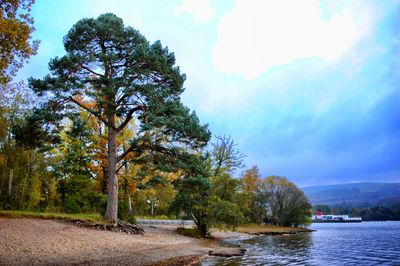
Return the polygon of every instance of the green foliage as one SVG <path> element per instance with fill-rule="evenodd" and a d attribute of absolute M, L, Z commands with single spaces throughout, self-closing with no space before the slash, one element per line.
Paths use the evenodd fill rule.
<path fill-rule="evenodd" d="M 209 208 L 210 216 L 210 222 L 213 226 L 220 227 L 222 226 L 230 228 L 234 228 L 245 221 L 241 206 L 243 206 L 243 199 L 239 192 L 240 180 L 232 178 L 227 174 L 211 178 L 211 189 L 210 193 L 211 195 Z"/>
<path fill-rule="evenodd" d="M 0 135 L 0 208 L 7 209 L 35 209 L 45 207 L 50 203 L 52 195 L 48 189 L 52 183 L 52 179 L 47 170 L 50 160 L 36 150 L 19 144 L 15 135 L 12 131 L 13 128 L 23 123 L 23 118 L 31 109 L 30 103 L 27 99 L 31 96 L 22 83 L 18 84 L 9 84 L 3 87 L 4 91 L 0 96 L 0 120 L 1 124 Z"/>
<path fill-rule="evenodd" d="M 88 180 L 85 178 L 80 179 L 79 177 L 75 177 L 71 182 L 67 182 L 67 188 L 68 188 L 65 192 L 65 197 L 63 203 L 64 208 L 67 213 L 77 213 L 84 212 L 82 213 L 91 212 L 95 212 L 100 210 L 102 201 L 101 202 L 102 195 L 94 192 L 90 183 L 90 186 Z"/>
<path fill-rule="evenodd" d="M 146 132 L 160 129 L 153 136 L 143 135 L 132 141 L 138 150 L 157 147 L 149 147 L 147 142 L 161 138 L 169 137 L 168 145 L 174 142 L 182 142 L 194 148 L 203 147 L 207 142 L 210 136 L 206 126 L 201 126 L 195 113 L 190 113 L 189 109 L 180 102 L 179 96 L 183 91 L 183 83 L 185 79 L 185 75 L 180 74 L 179 68 L 175 64 L 174 54 L 169 52 L 167 48 L 163 48 L 160 41 L 151 44 L 136 30 L 130 27 L 124 27 L 122 20 L 114 15 L 107 12 L 96 19 L 83 19 L 76 23 L 64 39 L 64 44 L 67 54 L 61 58 L 57 57 L 51 60 L 50 65 L 51 74 L 41 80 L 35 79 L 30 79 L 30 86 L 40 95 L 45 92 L 49 92 L 54 97 L 47 103 L 53 111 L 64 112 L 70 107 L 72 111 L 78 106 L 85 109 L 109 127 L 118 128 L 118 133 L 124 126 L 126 121 L 130 121 L 136 112 L 141 125 L 140 132 Z M 122 128 L 105 119 L 110 114 L 116 115 L 122 122 Z M 86 105 L 83 100 L 75 95 L 84 95 L 97 104 L 93 107 Z"/>
<path fill-rule="evenodd" d="M 120 199 L 118 206 L 118 219 L 122 220 L 127 221 L 133 224 L 136 224 L 136 219 L 134 215 L 129 213 L 129 208 L 128 210 L 127 202 L 125 201 L 121 201 Z"/>
<path fill-rule="evenodd" d="M 225 227 L 233 229 L 237 227 L 237 226 L 245 221 L 245 219 L 240 207 L 237 203 L 228 201 L 227 200 L 223 200 L 218 197 L 212 197 L 209 208 L 210 208 L 209 214 L 211 222 L 210 222 L 212 226 L 219 227 Z"/>
<path fill-rule="evenodd" d="M 41 187 L 41 183 L 39 177 L 36 175 L 32 175 L 31 178 L 30 192 L 29 196 L 28 205 L 28 209 L 36 209 L 39 205 L 41 198 L 41 190 L 40 192 Z"/>
<path fill-rule="evenodd" d="M 371 207 L 353 208 L 339 205 L 331 206 L 333 207 L 328 206 L 331 210 L 328 212 L 323 212 L 327 214 L 349 215 L 353 217 L 361 217 L 363 221 L 400 221 L 400 204 L 395 204 L 388 206 L 377 206 Z M 321 205 L 317 205 L 312 208 L 315 210 L 321 209 Z"/>
<path fill-rule="evenodd" d="M 178 227 L 176 230 L 176 232 L 182 235 L 195 238 L 203 238 L 201 237 L 211 238 L 211 235 L 209 234 L 205 235 L 207 236 L 202 235 L 198 229 L 196 228 L 190 228 Z"/>
<path fill-rule="evenodd" d="M 212 192 L 211 192 L 213 196 L 216 196 L 222 200 L 230 201 L 232 202 L 237 201 L 238 192 L 239 190 L 240 180 L 232 178 L 229 174 L 224 174 L 224 175 L 212 177 L 211 179 L 212 187 Z"/>
<path fill-rule="evenodd" d="M 178 193 L 174 201 L 171 206 L 171 210 L 178 214 L 182 211 L 189 216 L 189 218 L 193 219 L 201 236 L 206 237 L 208 233 L 208 229 L 212 226 L 217 227 L 235 228 L 245 220 L 240 206 L 242 205 L 240 194 L 238 190 L 241 181 L 231 178 L 228 174 L 207 179 L 200 175 L 193 177 L 188 177 L 180 181 L 178 188 Z M 203 167 L 206 167 L 206 162 L 203 162 Z"/>
<path fill-rule="evenodd" d="M 97 211 L 98 211 L 103 217 L 106 211 L 107 201 L 107 199 L 106 195 L 101 195 L 98 202 L 99 206 Z"/>
<path fill-rule="evenodd" d="M 128 216 L 129 216 L 128 212 L 127 203 L 124 201 L 119 201 L 118 208 L 118 218 L 122 220 L 128 220 Z"/>
<path fill-rule="evenodd" d="M 132 224 L 136 224 L 137 222 L 136 217 L 133 215 L 128 215 L 127 220 L 126 221 Z"/>
<path fill-rule="evenodd" d="M 77 214 L 55 213 L 44 212 L 22 211 L 18 211 L 0 210 L 0 217 L 19 218 L 25 217 L 32 218 L 53 219 L 74 220 L 78 219 L 93 222 L 99 223 L 103 223 L 105 222 L 102 216 L 97 213 L 93 214 L 83 214 L 81 213 Z"/>
<path fill-rule="evenodd" d="M 182 180 L 178 186 L 178 192 L 175 199 L 170 208 L 172 212 L 174 212 L 178 214 L 182 211 L 188 215 L 195 223 L 199 231 L 201 236 L 206 237 L 208 233 L 208 231 L 210 224 L 209 208 L 210 198 L 210 184 L 209 179 L 200 175 L 188 177 Z"/>
<path fill-rule="evenodd" d="M 53 152 L 56 154 L 53 169 L 53 175 L 59 179 L 58 188 L 65 211 L 69 213 L 87 212 L 91 212 L 101 209 L 101 204 L 100 198 L 103 197 L 94 191 L 95 183 L 92 178 L 92 174 L 89 167 L 94 155 L 91 148 L 93 143 L 91 137 L 94 133 L 86 124 L 82 117 L 78 116 L 66 130 L 61 133 L 62 143 L 57 146 L 58 150 Z"/>
<path fill-rule="evenodd" d="M 81 207 L 79 203 L 78 205 L 78 200 L 72 195 L 66 195 L 64 202 L 64 207 L 66 212 L 69 213 L 80 213 L 80 209 Z"/>

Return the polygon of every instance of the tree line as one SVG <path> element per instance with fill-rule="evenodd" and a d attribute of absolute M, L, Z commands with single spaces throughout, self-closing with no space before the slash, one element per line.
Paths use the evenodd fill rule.
<path fill-rule="evenodd" d="M 400 221 L 400 204 L 394 204 L 390 206 L 381 206 L 361 207 L 357 208 L 353 207 L 349 207 L 344 205 L 337 205 L 333 206 L 325 205 L 317 205 L 313 206 L 314 211 L 320 210 L 324 213 L 328 214 L 347 215 L 354 217 L 361 217 L 363 221 Z"/>
<path fill-rule="evenodd" d="M 123 21 L 115 15 L 108 13 L 95 18 L 82 19 L 75 24 L 64 38 L 65 55 L 51 60 L 49 64 L 50 73 L 41 79 L 29 78 L 28 83 L 12 84 L 8 76 L 1 82 L 0 117 L 0 208 L 68 212 L 101 212 L 108 222 L 121 226 L 118 219 L 133 220 L 133 216 L 148 214 L 190 218 L 194 220 L 201 234 L 205 236 L 210 226 L 235 226 L 243 222 L 268 223 L 279 225 L 299 225 L 308 223 L 311 206 L 302 191 L 284 177 L 272 176 L 262 179 L 256 166 L 246 170 L 240 178 L 233 178 L 232 173 L 243 166 L 244 154 L 238 151 L 233 140 L 227 136 L 218 136 L 210 143 L 211 133 L 207 125 L 202 125 L 195 112 L 190 111 L 181 101 L 185 76 L 176 65 L 174 54 L 157 41 L 151 45 L 139 31 L 123 25 Z M 16 65 L 10 64 L 5 69 Z"/>

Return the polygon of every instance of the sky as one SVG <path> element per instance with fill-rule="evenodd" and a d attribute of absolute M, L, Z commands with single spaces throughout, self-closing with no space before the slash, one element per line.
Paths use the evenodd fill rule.
<path fill-rule="evenodd" d="M 322 185 L 355 182 L 400 182 L 400 59 L 399 55 L 400 29 L 400 1 L 339 0 L 335 1 L 301 0 L 173 0 L 167 1 L 145 0 L 69 0 L 63 1 L 37 0 L 32 11 L 35 21 L 34 38 L 41 40 L 39 51 L 19 73 L 18 78 L 42 77 L 48 73 L 48 63 L 51 58 L 65 54 L 62 39 L 78 20 L 110 12 L 122 18 L 125 24 L 138 30 L 151 42 L 159 40 L 175 54 L 177 64 L 187 76 L 182 101 L 198 114 L 202 123 L 208 123 L 213 135 L 230 135 L 238 144 L 238 149 L 247 155 L 245 162 L 247 168 L 257 164 L 262 176 L 275 175 L 285 176 L 300 186 Z M 237 177 L 246 168 L 236 171 Z"/>

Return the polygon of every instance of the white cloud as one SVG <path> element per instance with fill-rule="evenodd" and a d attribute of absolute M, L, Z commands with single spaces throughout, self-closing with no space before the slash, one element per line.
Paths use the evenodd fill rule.
<path fill-rule="evenodd" d="M 359 7 L 345 6 L 326 17 L 318 0 L 293 1 L 289 0 L 237 0 L 234 6 L 221 20 L 218 30 L 218 39 L 212 51 L 213 63 L 216 69 L 229 75 L 234 74 L 242 75 L 248 80 L 253 79 L 269 69 L 278 66 L 290 63 L 300 59 L 315 57 L 328 61 L 334 61 L 339 59 L 354 46 L 369 28 L 370 16 L 361 13 Z M 364 13 L 370 12 L 364 7 Z M 333 12 L 329 9 L 324 12 Z"/>
<path fill-rule="evenodd" d="M 196 23 L 204 23 L 210 21 L 215 15 L 214 9 L 212 7 L 210 0 L 182 0 L 180 6 L 178 6 L 175 10 L 175 14 L 190 13 Z"/>

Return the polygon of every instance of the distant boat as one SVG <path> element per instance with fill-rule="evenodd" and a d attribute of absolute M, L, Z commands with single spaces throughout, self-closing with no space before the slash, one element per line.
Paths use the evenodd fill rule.
<path fill-rule="evenodd" d="M 329 222 L 362 222 L 362 218 L 360 217 L 350 217 L 347 215 L 318 215 L 318 214 L 312 216 L 312 222 L 318 223 Z"/>

